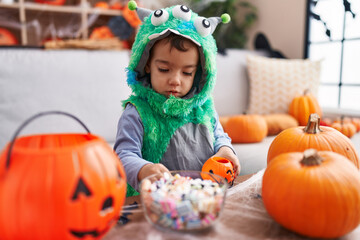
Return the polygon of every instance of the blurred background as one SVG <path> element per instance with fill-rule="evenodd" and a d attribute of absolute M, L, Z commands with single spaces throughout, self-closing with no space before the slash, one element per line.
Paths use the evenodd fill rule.
<path fill-rule="evenodd" d="M 151 9 L 156 9 L 177 4 L 185 4 L 204 17 L 219 16 L 226 11 L 232 16 L 231 24 L 222 25 L 214 33 L 218 46 L 220 54 L 226 54 L 226 49 L 235 48 L 252 50 L 263 49 L 272 52 L 271 56 L 292 59 L 308 58 L 322 61 L 321 85 L 318 93 L 320 104 L 324 107 L 343 109 L 348 109 L 360 112 L 360 70 L 357 66 L 360 59 L 360 0 L 225 0 L 149 0 L 138 1 L 139 6 Z M 137 28 L 140 23 L 135 14 L 126 8 L 128 1 L 118 0 L 0 0 L 0 43 L 1 47 L 63 48 L 72 47 L 77 48 L 122 50 L 131 48 Z"/>

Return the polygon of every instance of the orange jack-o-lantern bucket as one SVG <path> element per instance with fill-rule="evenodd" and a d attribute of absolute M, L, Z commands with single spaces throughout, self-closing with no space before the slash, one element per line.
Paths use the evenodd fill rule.
<path fill-rule="evenodd" d="M 226 179 L 230 185 L 231 186 L 233 185 L 234 177 L 234 170 L 232 162 L 227 159 L 220 157 L 210 157 L 204 164 L 202 168 L 203 173 L 204 172 L 208 172 L 219 175 L 220 176 Z"/>
<path fill-rule="evenodd" d="M 100 239 L 116 223 L 125 200 L 126 188 L 126 177 L 122 166 L 117 156 L 104 140 L 90 133 L 87 127 L 77 118 L 67 113 L 51 111 L 38 114 L 32 117 L 19 127 L 11 141 L 0 154 L 0 231 L 1 239 L 77 239 Z M 69 116 L 75 119 L 87 130 L 87 134 L 54 134 L 32 135 L 18 138 L 20 131 L 31 121 L 40 116 L 49 114 L 61 114 Z"/>

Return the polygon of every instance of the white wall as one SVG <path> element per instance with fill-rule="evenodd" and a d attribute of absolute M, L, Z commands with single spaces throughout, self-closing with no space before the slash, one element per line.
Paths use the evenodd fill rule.
<path fill-rule="evenodd" d="M 261 32 L 266 35 L 273 49 L 280 50 L 287 58 L 303 58 L 305 35 L 306 21 L 305 23 L 306 13 L 306 0 L 250 0 L 250 2 L 258 8 L 258 20 L 249 31 L 249 40 L 247 46 L 248 49 L 253 49 L 253 44 L 256 33 Z"/>

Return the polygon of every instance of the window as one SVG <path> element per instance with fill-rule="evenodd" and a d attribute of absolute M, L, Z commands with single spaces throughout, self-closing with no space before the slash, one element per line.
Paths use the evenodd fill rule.
<path fill-rule="evenodd" d="M 307 0 L 307 30 L 305 46 L 305 57 L 316 60 L 323 59 L 321 78 L 318 99 L 321 106 L 325 108 L 337 108 L 360 112 L 360 0 Z"/>

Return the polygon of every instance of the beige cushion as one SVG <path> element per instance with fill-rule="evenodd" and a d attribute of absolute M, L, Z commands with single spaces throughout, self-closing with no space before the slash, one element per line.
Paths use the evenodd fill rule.
<path fill-rule="evenodd" d="M 260 56 L 249 56 L 247 58 L 247 68 L 249 76 L 249 81 L 250 91 L 248 111 L 249 114 L 260 114 L 283 113 L 287 113 L 290 103 L 295 96 L 304 92 L 304 90 L 309 89 L 314 96 L 317 96 L 320 77 L 321 62 L 308 60 L 294 59 L 295 60 L 269 58 Z"/>
<path fill-rule="evenodd" d="M 217 64 L 217 76 L 216 85 L 213 92 L 213 96 L 215 107 L 220 117 L 221 116 L 241 114 L 247 110 L 249 97 L 249 84 L 247 72 L 247 55 L 256 55 L 265 56 L 265 52 L 240 49 L 227 49 L 227 54 L 225 55 L 217 54 L 216 60 Z"/>
<path fill-rule="evenodd" d="M 265 114 L 264 117 L 267 124 L 268 130 L 268 136 L 276 135 L 280 133 L 282 131 L 289 128 L 296 127 L 298 126 L 298 122 L 297 121 L 295 118 L 288 114 Z"/>

